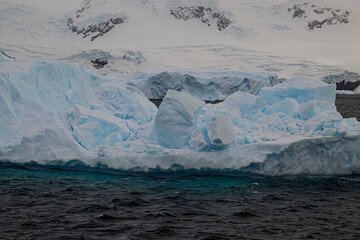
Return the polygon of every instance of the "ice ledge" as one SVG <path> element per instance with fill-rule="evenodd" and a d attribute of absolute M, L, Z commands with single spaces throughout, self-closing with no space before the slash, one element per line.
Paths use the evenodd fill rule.
<path fill-rule="evenodd" d="M 11 164 L 30 165 L 35 164 L 46 168 L 57 167 L 61 167 L 79 169 L 88 169 L 93 171 L 118 172 L 133 174 L 135 172 L 140 175 L 154 172 L 167 174 L 172 173 L 185 174 L 190 171 L 199 173 L 210 171 L 225 175 L 234 173 L 243 174 L 273 176 L 282 176 L 286 175 L 290 176 L 333 175 L 337 175 L 360 174 L 360 135 L 355 135 L 351 136 L 345 136 L 314 138 L 309 138 L 298 140 L 291 138 L 265 143 L 258 143 L 238 146 L 219 151 L 209 152 L 194 152 L 182 150 L 173 151 L 167 154 L 124 154 L 119 156 L 90 158 L 86 159 L 80 158 L 73 158 L 45 160 L 36 162 L 21 159 L 15 160 L 10 160 L 4 156 L 0 156 L 0 164 Z"/>

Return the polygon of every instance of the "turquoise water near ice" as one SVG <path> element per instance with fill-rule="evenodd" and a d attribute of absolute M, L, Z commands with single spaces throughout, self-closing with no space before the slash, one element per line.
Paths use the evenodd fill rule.
<path fill-rule="evenodd" d="M 273 178 L 263 177 L 234 177 L 211 174 L 170 177 L 166 176 L 136 176 L 79 171 L 48 169 L 28 169 L 11 166 L 1 166 L 0 171 L 0 236 L 5 239 L 242 239 L 302 239 L 306 238 L 327 239 L 356 239 L 360 237 L 360 176 L 312 177 Z"/>

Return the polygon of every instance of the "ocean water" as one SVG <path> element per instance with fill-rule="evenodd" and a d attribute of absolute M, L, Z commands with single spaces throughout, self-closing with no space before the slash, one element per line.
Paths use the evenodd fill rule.
<path fill-rule="evenodd" d="M 0 239 L 360 239 L 360 176 L 312 177 L 239 177 L 221 176 L 214 174 L 170 177 L 166 176 L 135 176 L 108 174 L 92 172 L 49 169 L 28 169 L 11 166 L 1 166 L 0 171 Z"/>

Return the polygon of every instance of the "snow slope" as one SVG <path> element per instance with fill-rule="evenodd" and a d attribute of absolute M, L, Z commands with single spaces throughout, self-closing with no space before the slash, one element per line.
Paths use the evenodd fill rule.
<path fill-rule="evenodd" d="M 334 73 L 340 73 L 345 70 L 358 72 L 360 59 L 359 29 L 360 19 L 360 2 L 356 0 L 314 0 L 306 6 L 302 5 L 308 1 L 292 0 L 243 0 L 239 1 L 229 0 L 177 0 L 167 1 L 123 0 L 119 1 L 111 0 L 96 1 L 92 0 L 68 0 L 59 2 L 54 0 L 3 0 L 0 4 L 0 49 L 19 59 L 39 58 L 64 59 L 70 61 L 83 62 L 86 66 L 97 56 L 90 53 L 95 50 L 110 54 L 111 60 L 106 68 L 98 71 L 103 72 L 114 70 L 127 73 L 137 71 L 217 71 L 226 70 L 260 72 L 268 72 L 286 78 L 296 75 L 320 77 Z M 309 21 L 323 21 L 331 16 L 333 10 L 338 15 L 349 12 L 346 21 L 337 20 L 314 30 L 308 28 Z M 203 12 L 204 16 L 198 16 L 194 13 L 186 13 L 186 18 L 177 18 L 170 12 L 180 8 L 203 7 L 208 10 Z M 140 64 L 129 59 L 128 51 L 140 52 L 145 60 Z M 229 20 L 230 24 L 219 32 L 216 22 L 220 15 Z M 94 29 L 87 33 L 92 35 L 84 38 L 84 33 L 77 34 L 70 29 L 74 25 L 79 29 Z M 288 11 L 295 5 L 301 6 L 304 13 L 301 17 L 294 17 L 294 10 Z M 91 41 L 92 36 L 98 35 L 100 30 L 102 35 Z M 69 26 L 69 18 L 73 18 L 74 24 Z M 313 10 L 321 11 L 325 9 L 323 14 L 317 14 Z M 118 23 L 116 18 L 123 18 Z"/>

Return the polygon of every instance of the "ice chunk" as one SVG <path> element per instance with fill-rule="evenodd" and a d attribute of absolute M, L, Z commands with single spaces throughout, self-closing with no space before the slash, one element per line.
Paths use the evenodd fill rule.
<path fill-rule="evenodd" d="M 87 149 L 92 150 L 97 149 L 99 145 L 106 145 L 111 146 L 118 142 L 125 141 L 129 137 L 131 132 L 127 125 L 125 120 L 118 118 L 107 113 L 102 111 L 96 110 L 90 110 L 80 106 L 76 105 L 72 111 L 68 113 L 69 122 L 70 122 L 72 131 L 75 138 L 79 143 Z"/>
<path fill-rule="evenodd" d="M 206 103 L 195 98 L 189 94 L 184 92 L 180 92 L 169 90 L 160 106 L 156 116 L 154 128 L 154 135 L 159 144 L 169 148 L 179 148 L 184 147 L 187 143 L 194 125 L 195 119 L 194 117 L 197 110 L 203 106 Z"/>
<path fill-rule="evenodd" d="M 276 103 L 271 106 L 274 112 L 281 113 L 283 113 L 289 116 L 293 116 L 295 117 L 299 115 L 299 106 L 298 102 L 294 99 L 288 98 L 283 99 L 285 100 Z"/>
<path fill-rule="evenodd" d="M 360 122 L 358 122 L 356 118 L 347 118 L 349 119 L 344 119 L 345 124 L 346 122 L 347 129 L 347 133 L 350 134 L 360 134 Z"/>
<path fill-rule="evenodd" d="M 107 82 L 98 87 L 96 96 L 90 105 L 90 109 L 77 105 L 68 113 L 68 117 L 74 137 L 79 143 L 87 149 L 95 151 L 100 145 L 109 146 L 113 146 L 117 143 L 124 144 L 125 149 L 129 144 L 124 143 L 129 140 L 134 141 L 139 137 L 148 138 L 150 134 L 150 130 L 147 124 L 155 119 L 155 114 L 157 109 L 140 91 L 133 87 L 125 87 L 121 84 L 114 82 Z M 148 131 L 145 135 L 143 130 Z"/>
<path fill-rule="evenodd" d="M 45 161 L 54 160 L 61 160 L 84 159 L 90 156 L 90 152 L 87 151 L 78 144 L 75 141 L 71 136 L 65 129 L 61 128 L 55 129 L 47 129 L 43 132 L 31 137 L 23 137 L 20 144 L 19 144 L 8 151 L 2 154 L 0 153 L 0 158 L 10 159 L 18 161 L 22 161 L 26 162 L 32 160 L 36 161 L 38 163 L 45 163 Z"/>
<path fill-rule="evenodd" d="M 133 119 L 140 124 L 143 124 L 155 119 L 157 109 L 155 105 L 150 102 L 139 90 L 134 87 L 129 86 L 125 87 L 117 82 L 110 82 L 103 84 L 97 89 L 95 99 L 91 103 L 89 108 L 108 112 L 117 117 L 125 120 L 129 119 Z"/>
<path fill-rule="evenodd" d="M 308 139 L 294 142 L 284 149 L 279 153 L 269 154 L 259 170 L 254 172 L 258 173 L 275 176 L 280 175 L 296 175 L 301 174 L 316 175 L 323 174 L 327 175 L 342 174 L 352 174 L 360 172 L 360 136 L 353 136 L 341 137 L 320 138 Z"/>
<path fill-rule="evenodd" d="M 82 66 L 51 61 L 33 62 L 12 61 L 0 63 L 0 161 L 8 160 L 18 162 L 36 161 L 42 164 L 65 163 L 72 159 L 78 159 L 88 166 L 106 166 L 123 170 L 138 169 L 145 172 L 154 168 L 169 169 L 201 169 L 205 168 L 220 169 L 229 168 L 239 170 L 244 167 L 252 168 L 267 159 L 259 173 L 273 175 L 281 174 L 332 173 L 340 166 L 339 172 L 353 171 L 359 174 L 358 140 L 347 138 L 351 135 L 360 135 L 360 123 L 354 119 L 343 119 L 334 106 L 334 87 L 311 79 L 298 78 L 292 79 L 271 89 L 264 89 L 261 96 L 236 91 L 219 104 L 206 104 L 185 92 L 168 91 L 159 110 L 136 88 L 92 73 Z M 210 76 L 222 78 L 226 74 L 206 73 L 197 73 L 198 78 L 183 85 L 192 89 L 197 89 L 197 81 Z M 284 155 L 268 157 L 270 153 L 277 154 L 282 150 Z M 300 140 L 305 140 L 309 140 L 304 144 Z M 325 172 L 322 167 L 328 168 Z M 334 138 L 328 136 L 339 136 Z"/>
<path fill-rule="evenodd" d="M 338 124 L 340 124 L 343 120 L 341 116 L 338 112 L 334 111 L 330 111 L 328 112 L 324 111 L 307 120 L 307 131 L 310 133 L 316 131 L 320 132 L 324 131 L 326 131 L 321 134 L 329 136 L 333 136 L 337 135 L 337 130 Z M 331 128 L 334 130 L 325 130 L 329 128 Z M 343 131 L 343 129 L 340 130 Z"/>
<path fill-rule="evenodd" d="M 335 105 L 325 101 L 315 100 L 314 101 L 310 101 L 302 104 L 300 104 L 300 118 L 306 120 L 316 115 L 321 112 L 326 111 L 336 111 L 336 109 Z"/>
<path fill-rule="evenodd" d="M 300 77 L 293 77 L 279 84 L 272 87 L 266 87 L 261 89 L 260 94 L 261 98 L 266 102 L 271 105 L 272 105 L 285 99 L 286 98 L 291 98 L 296 100 L 299 104 L 315 100 L 320 100 L 327 101 L 332 104 L 335 104 L 335 96 L 336 86 L 332 84 L 327 84 L 319 80 L 314 79 L 310 78 Z"/>
<path fill-rule="evenodd" d="M 210 149 L 210 145 L 209 144 L 206 140 L 202 131 L 199 128 L 192 131 L 191 136 L 189 142 L 189 146 L 193 149 L 203 151 L 209 150 Z"/>
<path fill-rule="evenodd" d="M 216 114 L 212 119 L 212 120 L 207 126 L 207 133 L 210 141 L 213 147 L 217 148 L 229 145 L 230 144 L 234 141 L 236 134 L 236 130 L 230 117 L 222 115 L 223 114 Z"/>
<path fill-rule="evenodd" d="M 258 96 L 247 93 L 240 92 L 236 92 L 225 99 L 226 100 L 222 103 L 228 108 L 235 108 L 239 109 L 243 118 L 250 119 L 254 119 L 256 115 L 256 113 L 264 111 L 267 104 Z"/>

